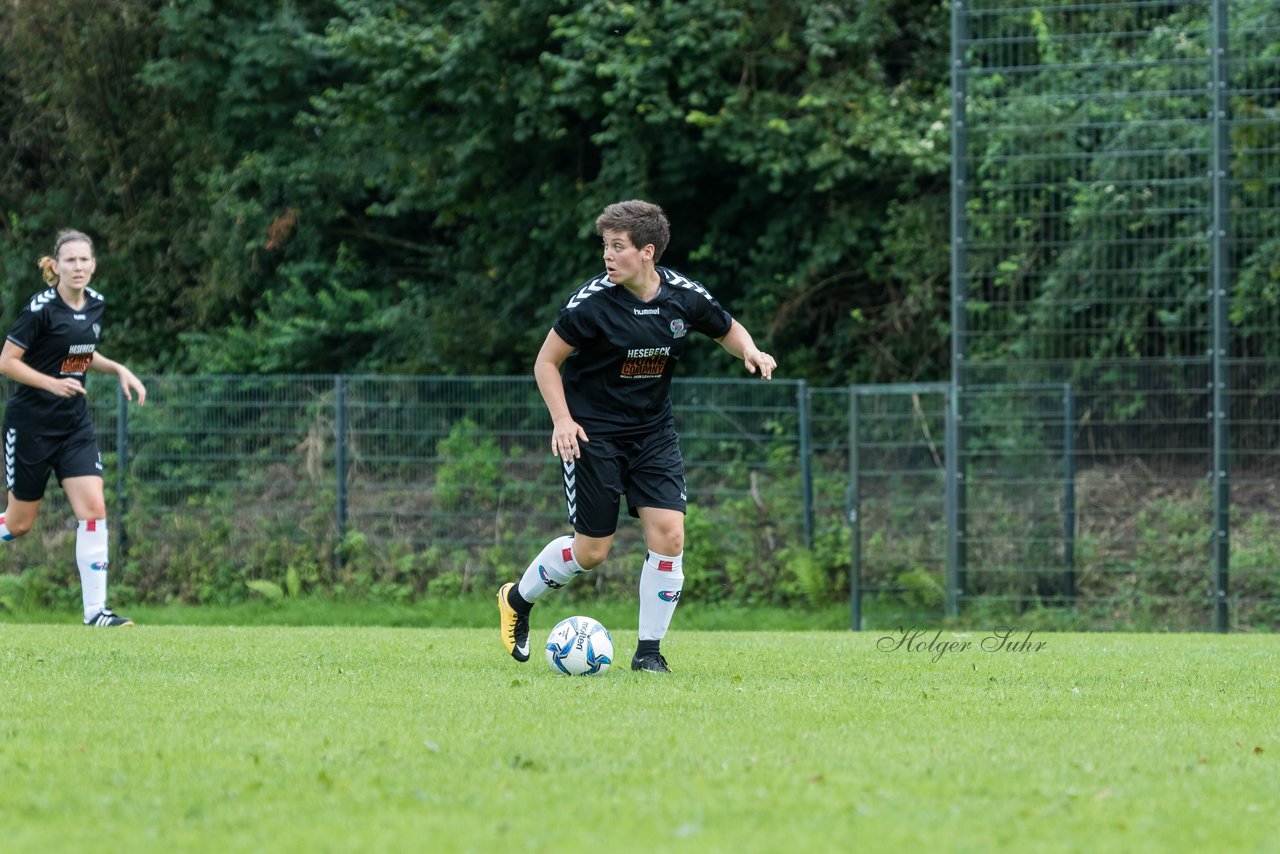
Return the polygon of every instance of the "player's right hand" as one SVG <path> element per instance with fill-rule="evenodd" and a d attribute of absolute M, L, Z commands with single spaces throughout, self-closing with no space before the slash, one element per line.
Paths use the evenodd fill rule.
<path fill-rule="evenodd" d="M 68 398 L 85 394 L 85 389 L 82 383 L 78 380 L 72 377 L 65 377 L 53 380 L 48 390 L 57 397 Z"/>
<path fill-rule="evenodd" d="M 565 418 L 555 422 L 551 442 L 551 450 L 552 454 L 560 457 L 564 463 L 568 463 L 580 457 L 581 453 L 579 441 L 588 442 L 589 440 L 583 428 L 570 418 Z"/>

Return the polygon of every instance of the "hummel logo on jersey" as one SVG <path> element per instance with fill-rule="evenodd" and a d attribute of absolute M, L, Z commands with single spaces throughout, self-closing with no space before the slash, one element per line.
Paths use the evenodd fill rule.
<path fill-rule="evenodd" d="M 642 309 L 637 308 L 632 310 L 636 316 L 657 315 L 660 313 L 658 308 Z"/>
<path fill-rule="evenodd" d="M 693 291 L 708 299 L 711 298 L 709 292 L 699 284 L 678 274 L 673 271 L 667 270 L 670 275 L 668 281 L 670 284 Z"/>
<path fill-rule="evenodd" d="M 16 429 L 11 428 L 6 432 L 5 443 L 5 457 L 6 479 L 7 485 L 10 490 L 14 488 L 15 479 Z"/>
<path fill-rule="evenodd" d="M 566 308 L 570 309 L 575 308 L 585 299 L 608 288 L 614 287 L 614 284 L 608 280 L 607 274 L 603 274 L 595 279 L 594 279 L 578 291 L 566 304 Z"/>
<path fill-rule="evenodd" d="M 567 504 L 568 518 L 572 524 L 576 519 L 576 485 L 575 463 L 571 461 L 563 463 L 563 477 Z"/>
<path fill-rule="evenodd" d="M 51 288 L 33 297 L 29 305 L 29 310 L 33 312 L 40 312 L 46 304 L 54 299 L 56 295 L 56 289 Z"/>

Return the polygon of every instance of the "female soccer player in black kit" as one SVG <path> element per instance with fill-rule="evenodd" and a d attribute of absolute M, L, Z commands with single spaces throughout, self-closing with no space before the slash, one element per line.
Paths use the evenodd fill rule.
<path fill-rule="evenodd" d="M 561 458 L 569 518 L 575 534 L 552 540 L 527 568 L 519 582 L 503 584 L 498 593 L 501 635 L 506 650 L 520 662 L 529 660 L 528 616 L 537 598 L 606 560 L 617 525 L 620 495 L 626 495 L 629 514 L 641 520 L 648 551 L 640 572 L 638 644 L 631 663 L 633 671 L 671 672 L 660 650 L 683 586 L 684 513 L 686 505 L 684 471 L 669 393 L 674 368 L 687 347 L 689 332 L 699 332 L 716 340 L 751 372 L 769 380 L 776 365 L 775 358 L 759 350 L 748 332 L 699 284 L 657 263 L 669 241 L 669 223 L 660 206 L 633 199 L 607 206 L 595 222 L 602 240 L 605 272 L 578 287 L 563 306 L 535 361 L 535 378 L 553 421 L 551 452 Z"/>
<path fill-rule="evenodd" d="M 30 297 L 10 329 L 0 354 L 0 372 L 19 384 L 5 408 L 3 423 L 8 502 L 0 521 L 0 539 L 9 541 L 32 530 L 52 470 L 60 481 L 78 521 L 76 555 L 81 581 L 85 625 L 93 627 L 131 626 L 132 621 L 106 608 L 108 542 L 102 468 L 95 430 L 89 418 L 84 382 L 87 369 L 117 376 L 126 398 L 145 402 L 146 388 L 130 370 L 97 352 L 104 306 L 103 296 L 87 286 L 97 266 L 91 239 L 79 231 L 65 230 L 58 234 L 52 255 L 38 261 L 48 288 Z"/>

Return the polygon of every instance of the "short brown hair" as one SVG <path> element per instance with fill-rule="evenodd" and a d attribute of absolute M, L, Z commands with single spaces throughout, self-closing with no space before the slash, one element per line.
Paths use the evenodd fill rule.
<path fill-rule="evenodd" d="M 654 258 L 655 264 L 667 247 L 670 237 L 670 224 L 662 208 L 655 204 L 641 200 L 629 200 L 608 205 L 597 218 L 595 225 L 597 234 L 602 236 L 605 231 L 625 231 L 633 245 L 639 248 L 651 244 L 655 247 Z"/>

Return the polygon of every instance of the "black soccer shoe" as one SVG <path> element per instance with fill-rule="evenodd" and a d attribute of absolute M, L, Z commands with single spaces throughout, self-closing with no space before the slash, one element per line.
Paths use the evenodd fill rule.
<path fill-rule="evenodd" d="M 672 672 L 662 654 L 657 652 L 643 654 L 637 653 L 632 657 L 631 666 L 632 671 L 643 671 L 657 673 L 668 673 Z"/>
<path fill-rule="evenodd" d="M 134 626 L 134 622 L 129 618 L 120 616 L 105 608 L 83 623 L 88 627 L 130 627 Z"/>

